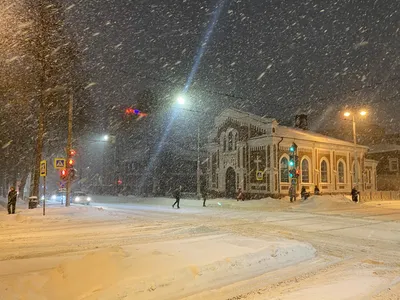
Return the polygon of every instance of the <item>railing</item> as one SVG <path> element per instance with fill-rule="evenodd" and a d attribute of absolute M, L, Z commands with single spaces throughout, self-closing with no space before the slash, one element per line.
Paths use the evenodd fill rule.
<path fill-rule="evenodd" d="M 360 192 L 360 201 L 364 202 L 373 201 L 385 201 L 396 200 L 400 200 L 400 191 L 362 191 L 364 192 Z"/>

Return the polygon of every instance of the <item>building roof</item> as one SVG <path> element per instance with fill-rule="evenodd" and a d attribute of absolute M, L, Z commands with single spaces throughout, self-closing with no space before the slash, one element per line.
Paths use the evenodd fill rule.
<path fill-rule="evenodd" d="M 259 123 L 256 125 L 260 126 L 268 124 L 271 124 L 272 122 L 276 122 L 276 119 L 267 117 L 263 117 L 236 109 L 232 108 L 230 108 L 223 110 L 216 118 L 216 127 L 220 126 L 223 121 L 229 118 L 231 118 L 240 121 L 240 120 L 244 120 L 248 119 L 243 123 L 248 123 L 248 120 L 251 120 L 256 123 Z"/>
<path fill-rule="evenodd" d="M 278 125 L 276 129 L 275 135 L 281 137 L 290 138 L 296 140 L 304 140 L 317 142 L 321 143 L 325 143 L 338 145 L 349 146 L 353 147 L 354 145 L 353 143 L 324 135 L 317 133 L 312 131 L 299 129 L 291 127 L 284 126 Z M 357 147 L 368 148 L 367 146 L 357 145 Z"/>
<path fill-rule="evenodd" d="M 400 145 L 394 144 L 376 144 L 378 145 L 374 145 L 370 146 L 370 150 L 369 153 L 382 153 L 387 152 L 400 151 Z"/>
<path fill-rule="evenodd" d="M 304 130 L 296 128 L 278 125 L 277 119 L 258 116 L 254 114 L 231 108 L 230 108 L 223 111 L 216 119 L 216 127 L 219 127 L 227 118 L 231 118 L 239 121 L 243 120 L 243 123 L 251 123 L 256 126 L 267 129 L 266 127 L 270 127 L 272 123 L 276 123 L 276 131 L 273 136 L 288 138 L 295 140 L 304 140 L 314 142 L 326 143 L 331 144 L 340 145 L 353 147 L 355 145 L 353 143 L 331 137 L 307 130 Z M 360 148 L 368 149 L 368 147 L 360 145 L 356 145 Z M 213 133 L 216 134 L 216 131 Z"/>

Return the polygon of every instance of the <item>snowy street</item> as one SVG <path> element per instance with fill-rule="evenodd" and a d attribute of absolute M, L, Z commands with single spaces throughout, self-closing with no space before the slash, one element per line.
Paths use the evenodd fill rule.
<path fill-rule="evenodd" d="M 400 289 L 400 251 L 400 203 L 393 202 L 362 204 L 354 204 L 343 198 L 325 196 L 290 205 L 285 201 L 267 199 L 256 201 L 238 202 L 230 200 L 210 200 L 206 208 L 201 207 L 201 201 L 183 199 L 180 210 L 171 208 L 171 199 L 130 200 L 136 203 L 107 203 L 115 200 L 100 199 L 90 207 L 74 206 L 69 208 L 50 206 L 45 217 L 41 216 L 41 209 L 29 210 L 19 208 L 16 215 L 7 216 L 4 210 L 0 218 L 1 234 L 0 289 L 1 299 L 102 299 L 368 299 L 397 299 Z"/>

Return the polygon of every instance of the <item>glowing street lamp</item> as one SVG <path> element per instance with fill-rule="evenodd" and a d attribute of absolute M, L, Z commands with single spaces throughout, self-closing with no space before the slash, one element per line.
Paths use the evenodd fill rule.
<path fill-rule="evenodd" d="M 108 136 L 107 134 L 103 136 L 103 140 L 106 141 L 110 140 L 109 139 L 109 134 Z"/>
<path fill-rule="evenodd" d="M 185 98 L 181 95 L 177 97 L 177 103 L 180 105 L 184 105 L 186 101 L 185 102 Z"/>

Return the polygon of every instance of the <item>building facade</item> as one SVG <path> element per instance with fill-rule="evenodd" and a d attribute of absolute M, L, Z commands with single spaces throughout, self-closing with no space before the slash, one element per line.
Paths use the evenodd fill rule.
<path fill-rule="evenodd" d="M 303 187 L 312 192 L 317 185 L 322 193 L 349 193 L 355 184 L 355 169 L 357 173 L 358 182 L 357 187 L 361 190 L 375 190 L 376 184 L 376 162 L 365 158 L 369 147 L 361 146 L 356 147 L 351 143 L 305 130 L 281 126 L 275 119 L 256 116 L 256 115 L 233 109 L 227 109 L 216 118 L 214 128 L 210 134 L 208 146 L 208 164 L 207 181 L 209 190 L 220 196 L 234 197 L 239 187 L 250 197 L 276 196 L 287 195 L 290 186 L 289 169 L 289 147 L 295 142 L 298 147 L 300 174 L 297 187 L 297 193 Z M 354 154 L 356 148 L 357 162 L 355 162 Z"/>
<path fill-rule="evenodd" d="M 371 146 L 370 152 L 368 154 L 368 158 L 374 159 L 377 163 L 377 189 L 380 191 L 400 191 L 400 167 L 399 163 L 400 159 L 400 145 L 392 144 L 380 144 Z"/>

